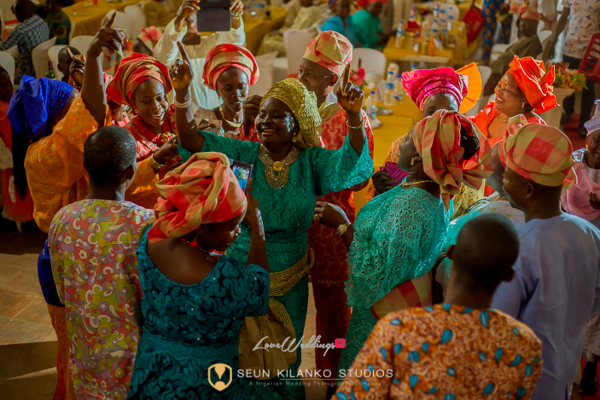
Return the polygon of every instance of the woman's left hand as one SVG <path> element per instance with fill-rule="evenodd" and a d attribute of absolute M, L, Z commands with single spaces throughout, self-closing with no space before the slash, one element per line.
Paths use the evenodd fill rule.
<path fill-rule="evenodd" d="M 319 222 L 323 225 L 331 228 L 336 229 L 341 225 L 350 224 L 350 222 L 345 213 L 339 206 L 330 203 L 318 201 L 316 202 L 315 213 L 319 218 Z"/>
<path fill-rule="evenodd" d="M 359 125 L 362 120 L 361 112 L 364 98 L 364 92 L 349 81 L 350 69 L 350 64 L 347 64 L 343 74 L 341 86 L 337 90 L 337 100 L 342 109 L 346 111 L 348 118 L 348 123 L 354 126 Z M 357 119 L 359 123 L 356 123 Z"/>
<path fill-rule="evenodd" d="M 185 91 L 189 90 L 189 87 L 194 76 L 191 66 L 190 60 L 185 48 L 181 42 L 176 42 L 181 56 L 181 59 L 178 58 L 170 69 L 169 74 L 173 89 L 177 92 L 178 91 Z"/>
<path fill-rule="evenodd" d="M 243 12 L 244 8 L 244 5 L 242 1 L 240 0 L 233 0 L 231 5 L 230 8 L 231 13 L 239 13 Z"/>
<path fill-rule="evenodd" d="M 177 157 L 178 155 L 178 148 L 177 137 L 173 137 L 165 143 L 154 153 L 154 160 L 160 164 L 165 164 L 169 161 Z"/>

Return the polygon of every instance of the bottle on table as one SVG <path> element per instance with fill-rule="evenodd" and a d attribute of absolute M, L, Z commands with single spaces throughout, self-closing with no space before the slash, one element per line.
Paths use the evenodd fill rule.
<path fill-rule="evenodd" d="M 48 67 L 49 67 L 45 77 L 49 79 L 56 79 L 56 77 L 55 73 L 53 69 L 52 61 L 49 60 L 48 63 Z"/>
<path fill-rule="evenodd" d="M 400 21 L 396 33 L 396 38 L 395 47 L 398 48 L 404 48 L 406 40 L 405 36 L 404 21 Z"/>
<path fill-rule="evenodd" d="M 413 63 L 411 67 L 411 71 L 414 71 L 418 69 L 418 65 L 415 63 Z"/>
<path fill-rule="evenodd" d="M 397 72 L 395 83 L 395 101 L 400 104 L 404 103 L 403 102 L 403 97 L 404 91 L 401 74 Z"/>
<path fill-rule="evenodd" d="M 380 124 L 380 122 L 377 118 L 376 95 L 375 90 L 372 90 L 367 98 L 365 102 L 366 112 L 371 122 L 371 125 Z"/>
<path fill-rule="evenodd" d="M 386 80 L 384 94 L 384 104 L 389 107 L 394 105 L 395 87 L 395 76 L 394 72 L 390 70 L 388 73 Z"/>

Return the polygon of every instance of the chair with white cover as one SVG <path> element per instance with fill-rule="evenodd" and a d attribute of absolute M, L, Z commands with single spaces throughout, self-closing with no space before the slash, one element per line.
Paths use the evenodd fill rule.
<path fill-rule="evenodd" d="M 249 96 L 256 95 L 264 95 L 273 84 L 273 78 L 274 62 L 277 56 L 277 52 L 276 51 L 258 56 L 255 57 L 260 73 L 258 81 L 252 86 L 250 86 L 248 94 Z"/>
<path fill-rule="evenodd" d="M 132 30 L 132 25 L 130 17 L 126 13 L 119 11 L 115 11 L 117 12 L 117 16 L 113 25 L 113 29 L 121 29 L 125 30 L 125 33 L 128 38 L 132 38 L 131 34 Z M 105 16 L 102 22 L 103 27 L 105 22 L 111 16 L 114 11 L 110 10 Z"/>
<path fill-rule="evenodd" d="M 32 60 L 33 60 L 36 78 L 44 78 L 48 69 L 48 62 L 49 60 L 48 51 L 51 47 L 55 45 L 56 37 L 42 43 L 35 47 L 32 51 Z"/>
<path fill-rule="evenodd" d="M 382 52 L 373 49 L 363 48 L 354 48 L 352 57 L 351 66 L 354 71 L 358 69 L 359 60 L 361 60 L 361 67 L 365 70 L 365 74 L 371 74 L 380 76 L 384 79 L 387 62 L 386 58 Z"/>
<path fill-rule="evenodd" d="M 130 38 L 133 42 L 141 32 L 143 28 L 147 26 L 147 19 L 140 5 L 138 4 L 134 5 L 125 7 L 124 11 L 129 17 L 131 24 L 131 34 Z"/>
<path fill-rule="evenodd" d="M 276 58 L 274 65 L 275 67 L 274 72 L 275 82 L 277 82 L 289 74 L 294 74 L 298 72 L 299 65 L 308 45 L 313 38 L 314 37 L 304 30 L 288 30 L 283 33 L 283 38 L 286 51 L 286 57 Z"/>
<path fill-rule="evenodd" d="M 70 44 L 73 38 L 73 35 L 75 31 L 76 27 L 77 24 L 75 22 L 71 21 L 70 24 L 71 22 L 70 30 L 68 38 L 68 43 Z"/>
<path fill-rule="evenodd" d="M 76 48 L 82 54 L 86 54 L 89 47 L 91 43 L 94 38 L 94 36 L 88 35 L 81 35 L 73 38 L 70 42 L 70 46 Z"/>
<path fill-rule="evenodd" d="M 53 46 L 48 50 L 48 54 L 49 58 L 52 63 L 54 72 L 57 79 L 62 80 L 63 76 L 62 72 L 59 71 L 58 66 L 58 57 L 60 52 L 63 48 L 68 47 L 65 45 L 57 45 Z"/>
<path fill-rule="evenodd" d="M 14 83 L 15 67 L 15 62 L 14 58 L 8 53 L 4 51 L 0 52 L 0 64 L 8 73 L 12 82 Z"/>

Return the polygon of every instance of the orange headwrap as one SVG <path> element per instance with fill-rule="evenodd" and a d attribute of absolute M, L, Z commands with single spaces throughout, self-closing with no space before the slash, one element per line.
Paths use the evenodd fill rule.
<path fill-rule="evenodd" d="M 529 1 L 525 1 L 519 10 L 519 17 L 525 19 L 540 20 L 540 15 L 538 11 L 536 6 L 529 5 Z"/>
<path fill-rule="evenodd" d="M 231 169 L 229 160 L 224 154 L 212 152 L 193 154 L 187 162 L 172 171 L 168 172 L 164 178 L 155 184 L 162 196 L 155 207 L 157 219 L 148 233 L 148 240 L 152 243 L 165 239 L 181 237 L 199 228 L 200 225 L 229 221 L 244 212 L 247 206 L 247 202 L 245 194 L 240 187 L 234 174 Z"/>
<path fill-rule="evenodd" d="M 234 67 L 239 69 L 246 73 L 250 85 L 254 85 L 259 80 L 259 71 L 257 63 L 254 57 L 249 50 L 243 47 L 232 44 L 220 44 L 211 48 L 206 57 L 203 73 L 204 84 L 212 90 L 216 90 L 218 79 L 223 72 L 229 68 Z"/>
<path fill-rule="evenodd" d="M 169 93 L 172 88 L 170 81 L 167 67 L 163 64 L 152 57 L 137 53 L 133 53 L 123 58 L 117 69 L 114 78 L 107 87 L 106 92 L 108 99 L 112 100 L 119 104 L 125 104 L 133 109 L 133 95 L 138 86 L 146 80 L 152 78 L 157 80 L 165 87 L 165 94 Z"/>
<path fill-rule="evenodd" d="M 349 40 L 343 35 L 337 32 L 331 31 L 322 32 L 308 44 L 307 49 L 303 57 L 308 60 L 316 63 L 328 69 L 338 76 L 341 75 L 346 65 L 352 61 L 352 55 L 353 47 Z"/>
<path fill-rule="evenodd" d="M 566 135 L 556 128 L 539 124 L 528 124 L 525 119 L 522 118 L 517 130 L 508 128 L 503 141 L 499 144 L 499 154 L 501 162 L 513 171 L 529 180 L 544 186 L 556 187 L 562 185 L 564 190 L 571 188 L 576 182 L 576 176 L 572 167 L 574 163 L 572 155 L 573 150 L 571 142 Z M 511 118 L 509 125 L 514 121 L 521 115 Z"/>
<path fill-rule="evenodd" d="M 459 193 L 462 182 L 471 187 L 477 189 L 481 187 L 482 180 L 492 174 L 491 149 L 487 141 L 476 126 L 466 117 L 454 111 L 440 110 L 431 116 L 420 121 L 414 129 L 413 140 L 416 148 L 422 159 L 424 171 L 434 181 L 440 185 L 444 204 L 448 207 L 451 196 Z M 471 159 L 463 160 L 464 148 L 460 147 L 462 127 L 468 136 L 476 135 L 479 140 L 480 146 Z"/>
<path fill-rule="evenodd" d="M 557 106 L 556 98 L 553 93 L 553 84 L 555 77 L 554 65 L 546 74 L 542 62 L 534 60 L 532 57 L 525 57 L 521 59 L 515 55 L 513 60 L 509 65 L 508 73 L 511 73 L 517 84 L 526 97 L 528 102 L 534 109 L 535 113 L 543 113 Z"/>

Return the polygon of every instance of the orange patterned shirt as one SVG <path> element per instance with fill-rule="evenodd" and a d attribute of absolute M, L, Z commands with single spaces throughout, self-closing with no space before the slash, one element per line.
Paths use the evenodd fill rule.
<path fill-rule="evenodd" d="M 25 166 L 29 187 L 34 204 L 33 217 L 42 231 L 48 232 L 54 215 L 63 207 L 76 201 L 84 199 L 89 194 L 89 184 L 87 175 L 83 166 L 83 149 L 86 138 L 98 129 L 96 121 L 86 108 L 80 95 L 71 106 L 66 116 L 54 126 L 52 134 L 43 138 L 29 146 L 25 159 Z M 126 199 L 144 207 L 153 206 L 146 201 L 149 193 L 154 199 L 154 183 L 158 179 L 148 159 L 138 163 L 138 169 L 134 181 L 128 191 Z M 107 124 L 110 120 L 110 113 L 107 108 Z"/>
<path fill-rule="evenodd" d="M 433 399 L 448 400 L 471 399 L 530 399 L 542 370 L 542 343 L 526 325 L 503 313 L 493 309 L 478 310 L 447 304 L 441 304 L 431 307 L 413 308 L 391 313 L 378 322 L 352 366 L 336 395 L 338 400 L 357 399 Z"/>

